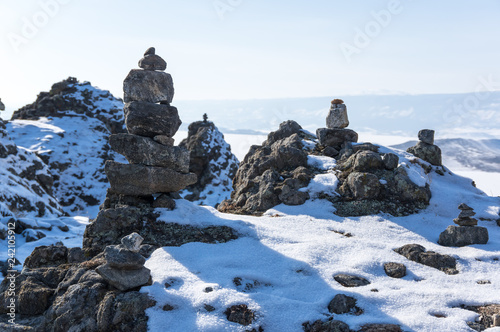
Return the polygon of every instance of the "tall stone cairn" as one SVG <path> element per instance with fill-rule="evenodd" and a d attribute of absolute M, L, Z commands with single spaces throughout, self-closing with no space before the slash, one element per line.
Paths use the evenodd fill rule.
<path fill-rule="evenodd" d="M 130 164 L 124 164 L 112 161 L 106 162 L 105 171 L 111 187 L 108 193 L 108 198 L 117 201 L 131 201 L 150 202 L 153 207 L 162 207 L 175 208 L 175 203 L 170 197 L 178 197 L 175 193 L 196 182 L 197 178 L 195 174 L 189 172 L 189 151 L 184 148 L 173 146 L 174 141 L 173 137 L 181 124 L 177 109 L 169 104 L 173 101 L 174 89 L 171 75 L 164 72 L 167 64 L 161 57 L 155 54 L 155 50 L 152 46 L 145 52 L 144 56 L 139 62 L 140 69 L 132 69 L 124 81 L 123 85 L 125 106 L 124 105 L 125 123 L 128 133 L 115 134 L 110 136 L 109 141 L 113 150 L 125 156 Z"/>
<path fill-rule="evenodd" d="M 327 128 L 321 128 L 317 129 L 316 134 L 319 140 L 319 144 L 325 148 L 325 153 L 328 155 L 333 157 L 339 154 L 339 151 L 344 147 L 346 143 L 356 143 L 358 140 L 358 134 L 354 131 L 350 129 L 346 129 L 349 124 L 347 113 L 347 108 L 343 100 L 339 99 L 332 100 L 330 109 L 326 121 Z"/>

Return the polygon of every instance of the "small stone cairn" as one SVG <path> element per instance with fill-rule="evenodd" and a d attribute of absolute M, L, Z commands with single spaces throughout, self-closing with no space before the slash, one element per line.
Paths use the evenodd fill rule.
<path fill-rule="evenodd" d="M 414 146 L 407 149 L 407 153 L 408 152 L 425 161 L 426 161 L 435 166 L 442 166 L 442 161 L 441 150 L 438 146 L 434 145 L 434 137 L 435 131 L 428 129 L 423 129 L 419 131 L 418 136 L 419 142 Z"/>
<path fill-rule="evenodd" d="M 104 279 L 119 290 L 124 291 L 145 285 L 149 282 L 151 277 L 150 270 L 144 267 L 145 259 L 139 252 L 143 238 L 135 232 L 121 239 L 121 245 L 113 245 L 107 246 L 104 252 L 106 263 L 96 268 L 96 270 Z"/>
<path fill-rule="evenodd" d="M 333 157 L 339 154 L 339 152 L 346 143 L 356 143 L 358 140 L 358 134 L 354 131 L 350 129 L 345 129 L 348 127 L 349 123 L 346 106 L 341 99 L 334 99 L 331 103 L 330 111 L 326 119 L 327 128 L 319 128 L 316 132 L 319 142 L 326 149 L 327 154 Z"/>
<path fill-rule="evenodd" d="M 173 137 L 181 124 L 177 109 L 169 104 L 173 101 L 174 89 L 171 75 L 164 72 L 167 63 L 159 56 L 155 54 L 155 50 L 152 46 L 145 52 L 144 56 L 139 62 L 140 69 L 132 69 L 123 83 L 125 107 L 124 105 L 125 123 L 128 133 L 110 135 L 109 142 L 113 150 L 125 156 L 130 164 L 124 164 L 112 161 L 106 161 L 105 170 L 111 187 L 107 197 L 116 194 L 122 197 L 135 197 L 152 203 L 152 207 L 162 207 L 175 208 L 175 203 L 170 197 L 177 197 L 176 192 L 196 182 L 197 178 L 195 174 L 189 172 L 190 152 L 184 148 L 173 146 L 174 141 Z"/>
<path fill-rule="evenodd" d="M 461 203 L 458 208 L 461 211 L 458 217 L 453 220 L 458 226 L 450 226 L 440 234 L 438 242 L 440 245 L 447 246 L 453 246 L 460 247 L 475 244 L 486 244 L 489 239 L 488 231 L 486 227 L 477 227 L 478 220 L 472 217 L 476 214 L 471 207 L 464 203 Z"/>

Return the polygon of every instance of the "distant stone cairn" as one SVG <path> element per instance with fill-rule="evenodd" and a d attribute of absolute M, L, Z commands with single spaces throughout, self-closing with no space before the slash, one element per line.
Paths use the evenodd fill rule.
<path fill-rule="evenodd" d="M 442 161 L 441 150 L 438 146 L 434 145 L 434 135 L 435 131 L 428 129 L 423 129 L 419 131 L 418 136 L 419 142 L 414 146 L 407 149 L 407 153 L 408 152 L 421 159 L 435 166 L 442 166 Z"/>
<path fill-rule="evenodd" d="M 476 218 L 471 218 L 476 214 L 471 207 L 464 203 L 463 203 L 458 206 L 461 211 L 458 217 L 453 220 L 455 224 L 460 226 L 450 226 L 440 234 L 438 242 L 440 245 L 447 246 L 460 247 L 475 244 L 486 244 L 489 239 L 488 230 L 484 227 L 480 227 L 476 226 L 478 222 Z"/>

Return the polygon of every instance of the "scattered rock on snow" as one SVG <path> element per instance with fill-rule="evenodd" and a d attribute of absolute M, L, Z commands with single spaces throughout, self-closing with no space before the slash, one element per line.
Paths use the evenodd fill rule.
<path fill-rule="evenodd" d="M 353 275 L 343 274 L 336 274 L 333 278 L 343 286 L 346 287 L 356 287 L 365 286 L 371 283 L 366 279 L 362 277 Z"/>
<path fill-rule="evenodd" d="M 302 324 L 303 326 L 304 332 L 352 332 L 347 324 L 341 321 L 337 320 L 333 320 L 325 321 L 318 320 L 312 323 L 308 322 Z"/>
<path fill-rule="evenodd" d="M 355 298 L 341 294 L 337 294 L 330 302 L 328 305 L 328 309 L 330 313 L 339 314 L 353 313 L 357 315 L 362 313 L 362 310 L 355 305 L 357 301 Z"/>
<path fill-rule="evenodd" d="M 453 257 L 448 255 L 444 255 L 431 251 L 427 251 L 423 246 L 416 244 L 408 244 L 401 247 L 393 250 L 402 255 L 408 259 L 440 270 L 450 275 L 459 273 L 456 267 L 456 259 Z"/>
<path fill-rule="evenodd" d="M 227 318 L 227 320 L 246 326 L 251 324 L 255 318 L 255 313 L 251 310 L 249 309 L 247 305 L 243 304 L 239 304 L 241 305 L 234 305 L 226 309 L 225 314 Z"/>
<path fill-rule="evenodd" d="M 403 278 L 406 274 L 406 267 L 404 264 L 392 262 L 389 262 L 384 264 L 384 270 L 386 274 L 390 277 L 395 278 Z"/>

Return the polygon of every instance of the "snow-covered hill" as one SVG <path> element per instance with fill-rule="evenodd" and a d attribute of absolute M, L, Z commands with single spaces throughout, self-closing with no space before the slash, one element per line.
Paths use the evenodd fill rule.
<path fill-rule="evenodd" d="M 54 84 L 51 90 L 40 94 L 35 103 L 24 107 L 14 113 L 13 120 L 7 123 L 7 128 L 11 137 L 17 144 L 37 154 L 48 166 L 54 177 L 53 195 L 63 207 L 64 211 L 72 215 L 96 216 L 99 205 L 103 202 L 108 185 L 104 170 L 104 164 L 106 160 L 112 159 L 120 161 L 125 159 L 110 149 L 107 139 L 110 133 L 123 131 L 123 122 L 122 101 L 114 97 L 108 92 L 94 87 L 87 82 L 79 83 L 74 79 L 70 79 Z"/>

